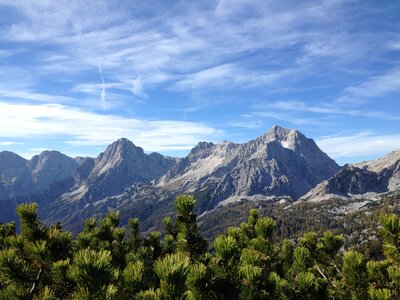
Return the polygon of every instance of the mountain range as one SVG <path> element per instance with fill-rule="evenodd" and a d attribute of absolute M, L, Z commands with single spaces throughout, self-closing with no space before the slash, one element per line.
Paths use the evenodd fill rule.
<path fill-rule="evenodd" d="M 140 217 L 144 230 L 158 229 L 161 225 L 161 216 L 171 213 L 175 197 L 181 193 L 192 194 L 198 199 L 196 210 L 200 220 L 207 215 L 218 219 L 219 214 L 225 207 L 245 201 L 257 203 L 277 203 L 285 208 L 304 202 L 318 202 L 332 198 L 349 199 L 362 198 L 375 199 L 380 195 L 400 189 L 400 151 L 394 152 L 381 159 L 341 167 L 318 147 L 314 141 L 304 136 L 301 132 L 274 126 L 265 134 L 246 143 L 238 144 L 226 141 L 219 143 L 199 142 L 184 159 L 167 157 L 157 153 L 146 154 L 143 149 L 124 138 L 112 143 L 96 158 L 83 157 L 71 158 L 57 151 L 46 151 L 27 160 L 14 153 L 5 151 L 0 153 L 0 221 L 5 222 L 15 220 L 15 207 L 20 203 L 33 201 L 39 203 L 39 215 L 49 223 L 60 221 L 63 226 L 74 231 L 80 229 L 84 218 L 103 215 L 114 208 L 120 210 L 123 224 L 131 217 Z"/>

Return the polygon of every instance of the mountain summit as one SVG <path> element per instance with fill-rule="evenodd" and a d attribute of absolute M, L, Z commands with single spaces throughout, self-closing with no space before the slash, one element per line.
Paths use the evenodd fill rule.
<path fill-rule="evenodd" d="M 136 146 L 129 140 L 125 138 L 121 138 L 108 146 L 104 152 L 91 162 L 87 160 L 85 173 L 87 173 L 86 177 L 80 175 L 80 180 L 72 191 L 62 196 L 65 201 L 70 197 L 76 200 L 84 199 L 87 201 L 94 201 L 120 193 L 126 188 L 138 182 L 149 182 L 159 177 L 167 172 L 176 162 L 176 158 L 165 157 L 157 153 L 146 154 L 142 148 Z"/>
<path fill-rule="evenodd" d="M 375 199 L 378 194 L 395 191 L 400 189 L 400 151 L 394 151 L 384 157 L 375 160 L 362 162 L 351 165 L 347 165 L 339 172 L 330 178 L 320 183 L 301 198 L 303 200 L 317 202 L 323 200 L 335 198 L 346 198 L 361 197 Z"/>
<path fill-rule="evenodd" d="M 144 229 L 152 228 L 159 221 L 158 216 L 170 210 L 177 195 L 182 193 L 193 194 L 197 199 L 197 213 L 201 214 L 221 208 L 230 203 L 236 203 L 244 199 L 251 201 L 275 201 L 283 198 L 295 201 L 308 192 L 321 182 L 340 175 L 341 168 L 318 147 L 315 142 L 296 130 L 274 126 L 269 131 L 257 138 L 246 143 L 240 144 L 224 141 L 220 143 L 200 142 L 189 153 L 186 157 L 180 159 L 165 157 L 156 153 L 147 154 L 128 139 L 122 138 L 109 145 L 97 158 L 67 158 L 58 153 L 51 153 L 52 160 L 45 157 L 50 153 L 45 153 L 29 162 L 10 153 L 0 153 L 16 162 L 12 166 L 0 160 L 0 172 L 2 180 L 0 192 L 9 189 L 4 186 L 20 181 L 28 169 L 31 179 L 38 174 L 43 178 L 41 166 L 46 163 L 49 174 L 54 174 L 63 181 L 48 182 L 47 190 L 41 190 L 39 195 L 34 188 L 25 200 L 39 201 L 43 212 L 43 217 L 49 222 L 61 220 L 64 225 L 74 226 L 85 217 L 104 214 L 110 209 L 120 209 L 123 222 L 133 216 L 141 218 Z M 363 175 L 353 177 L 358 178 L 367 176 L 367 180 L 375 178 L 366 169 Z M 397 165 L 391 163 L 392 174 L 397 174 Z M 373 166 L 385 165 L 391 159 Z M 396 181 L 391 181 L 391 185 L 397 185 Z"/>
<path fill-rule="evenodd" d="M 171 191 L 184 192 L 205 195 L 204 199 L 199 199 L 205 210 L 211 209 L 221 201 L 230 201 L 242 197 L 250 197 L 265 198 L 273 196 L 286 196 L 297 199 L 321 181 L 330 177 L 340 169 L 338 165 L 323 152 L 318 147 L 313 140 L 307 138 L 296 130 L 286 129 L 275 125 L 265 134 L 256 139 L 243 144 L 238 144 L 227 142 L 216 144 L 201 142 L 183 159 L 174 166 L 158 181 L 158 186 Z"/>

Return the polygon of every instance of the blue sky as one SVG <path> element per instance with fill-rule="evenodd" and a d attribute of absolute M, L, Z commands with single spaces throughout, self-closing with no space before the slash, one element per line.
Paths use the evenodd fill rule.
<path fill-rule="evenodd" d="M 0 0 L 0 150 L 10 150 L 29 157 L 45 149 L 56 149 L 72 156 L 81 155 L 96 156 L 108 143 L 125 136 L 148 152 L 155 151 L 170 155 L 183 156 L 200 140 L 245 142 L 264 133 L 275 124 L 299 130 L 316 141 L 321 148 L 341 164 L 377 157 L 400 147 L 400 1 L 339 0 L 315 1 L 204 0 L 200 1 L 34 1 Z"/>

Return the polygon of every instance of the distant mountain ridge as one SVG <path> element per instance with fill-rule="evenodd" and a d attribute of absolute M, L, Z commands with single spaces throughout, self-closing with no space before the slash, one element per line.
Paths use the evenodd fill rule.
<path fill-rule="evenodd" d="M 67 228 L 73 229 L 80 226 L 83 218 L 102 215 L 113 209 L 121 210 L 122 223 L 131 217 L 139 217 L 145 230 L 158 229 L 161 223 L 159 216 L 171 211 L 174 199 L 178 194 L 185 193 L 193 194 L 197 199 L 197 214 L 202 215 L 215 210 L 220 211 L 226 205 L 244 200 L 268 202 L 297 201 L 317 201 L 334 197 L 350 198 L 367 193 L 377 194 L 400 188 L 400 151 L 391 154 L 379 160 L 341 167 L 318 147 L 315 142 L 296 130 L 274 126 L 265 134 L 246 143 L 239 144 L 226 141 L 216 144 L 208 142 L 199 142 L 185 158 L 170 158 L 157 153 L 148 154 L 127 139 L 122 138 L 109 145 L 97 158 L 70 158 L 56 151 L 46 151 L 28 161 L 11 152 L 0 152 L 0 208 L 9 211 L 21 202 L 34 201 L 40 204 L 39 214 L 50 224 L 60 220 Z M 5 217 L 0 215 L 0 222 Z"/>
<path fill-rule="evenodd" d="M 43 190 L 53 183 L 64 179 L 70 176 L 75 171 L 79 164 L 77 161 L 57 151 L 44 151 L 39 155 L 33 156 L 31 160 L 27 160 L 14 153 L 6 151 L 0 152 L 0 198 L 4 198 L 18 196 L 23 196 L 42 191 Z"/>
<path fill-rule="evenodd" d="M 60 218 L 65 224 L 78 222 L 81 218 L 105 213 L 110 209 L 118 209 L 124 211 L 124 215 L 147 218 L 149 228 L 162 210 L 168 211 L 174 198 L 181 193 L 194 194 L 198 200 L 198 214 L 209 211 L 220 205 L 245 198 L 269 201 L 284 197 L 296 200 L 320 182 L 335 174 L 340 168 L 335 162 L 319 149 L 313 140 L 307 138 L 297 130 L 290 130 L 275 125 L 265 134 L 256 139 L 243 144 L 237 144 L 226 141 L 218 144 L 202 142 L 195 146 L 185 158 L 179 159 L 162 158 L 162 156 L 152 154 L 143 156 L 143 150 L 135 146 L 126 139 L 119 140 L 111 145 L 93 161 L 94 165 L 87 178 L 52 202 L 48 220 L 53 222 Z M 125 167 L 119 164 L 126 160 Z"/>
<path fill-rule="evenodd" d="M 165 157 L 157 153 L 145 154 L 142 148 L 135 146 L 129 139 L 122 138 L 108 146 L 106 150 L 94 159 L 88 159 L 77 171 L 78 178 L 74 189 L 62 197 L 67 198 L 72 195 L 72 199 L 85 199 L 89 201 L 93 201 L 119 193 L 136 182 L 148 182 L 157 178 L 164 174 L 177 162 L 176 158 Z"/>
<path fill-rule="evenodd" d="M 270 131 L 258 138 L 243 144 L 236 144 L 229 142 L 224 142 L 216 144 L 201 142 L 190 152 L 188 156 L 180 161 L 174 166 L 158 181 L 157 185 L 167 189 L 183 192 L 193 192 L 208 189 L 208 201 L 214 204 L 234 196 L 250 196 L 259 195 L 267 197 L 272 196 L 288 196 L 294 199 L 298 198 L 322 180 L 330 177 L 340 169 L 336 163 L 320 150 L 313 140 L 307 138 L 298 131 L 285 129 L 275 125 Z"/>
<path fill-rule="evenodd" d="M 336 197 L 352 198 L 357 197 L 372 198 L 376 198 L 377 194 L 395 191 L 400 189 L 400 151 L 394 151 L 383 157 L 375 160 L 362 162 L 344 166 L 342 170 L 327 180 L 320 183 L 300 199 L 307 201 L 319 201 Z"/>

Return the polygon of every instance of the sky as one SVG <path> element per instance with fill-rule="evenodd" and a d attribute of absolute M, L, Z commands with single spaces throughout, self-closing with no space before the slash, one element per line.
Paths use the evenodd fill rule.
<path fill-rule="evenodd" d="M 400 147 L 400 1 L 337 0 L 311 1 L 212 0 L 192 1 L 147 0 L 143 1 L 0 0 L 0 150 L 13 151 L 28 158 L 46 149 L 55 149 L 71 156 L 97 156 L 107 145 L 121 137 L 126 137 L 148 152 L 156 151 L 166 155 L 184 156 L 200 141 L 219 142 L 225 140 L 242 143 L 262 135 L 274 125 L 296 129 L 315 140 L 321 149 L 341 164 L 376 158 Z"/>

